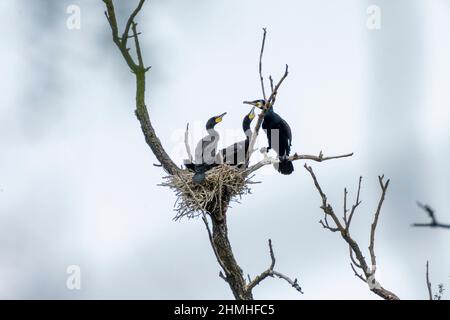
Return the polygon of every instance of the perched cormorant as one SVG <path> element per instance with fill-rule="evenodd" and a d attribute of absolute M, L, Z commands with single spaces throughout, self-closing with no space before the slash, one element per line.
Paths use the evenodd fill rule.
<path fill-rule="evenodd" d="M 294 170 L 292 162 L 288 160 L 292 138 L 291 130 L 287 122 L 274 112 L 272 105 L 266 112 L 264 118 L 262 126 L 266 133 L 268 141 L 268 146 L 267 151 L 273 148 L 279 157 L 280 163 L 274 167 L 281 173 L 287 175 L 291 174 Z M 250 104 L 261 109 L 263 109 L 265 105 L 265 100 L 255 100 L 253 101 L 244 101 L 245 104 Z"/>
<path fill-rule="evenodd" d="M 242 128 L 246 137 L 246 139 L 235 143 L 227 148 L 221 150 L 217 155 L 217 162 L 226 164 L 234 166 L 245 164 L 247 152 L 252 134 L 250 126 L 253 119 L 255 119 L 254 106 L 249 113 L 245 115 L 242 124 Z"/>
<path fill-rule="evenodd" d="M 227 113 L 224 113 L 218 116 L 215 116 L 209 119 L 206 124 L 206 127 L 208 134 L 199 141 L 195 150 L 195 164 L 194 169 L 195 173 L 192 180 L 196 184 L 200 184 L 204 181 L 206 172 L 216 165 L 216 150 L 218 142 L 220 137 L 218 132 L 214 129 L 215 125 L 221 122 L 223 117 Z"/>

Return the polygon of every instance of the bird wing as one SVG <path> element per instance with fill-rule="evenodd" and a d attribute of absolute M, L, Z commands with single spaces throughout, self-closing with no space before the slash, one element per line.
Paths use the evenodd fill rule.
<path fill-rule="evenodd" d="M 232 165 L 236 165 L 245 161 L 246 151 L 246 140 L 244 140 L 235 143 L 231 145 L 224 149 L 222 149 L 220 153 L 221 153 L 224 160 L 223 161 L 224 163 Z"/>
<path fill-rule="evenodd" d="M 195 163 L 198 164 L 206 162 L 214 158 L 218 142 L 218 138 L 214 135 L 207 135 L 199 141 L 196 147 L 195 152 Z"/>
<path fill-rule="evenodd" d="M 213 163 L 215 160 L 217 144 L 218 144 L 218 139 L 215 135 L 211 135 L 204 140 L 203 147 L 203 162 L 205 162 L 209 164 Z"/>
<path fill-rule="evenodd" d="M 285 120 L 281 118 L 281 122 L 282 124 L 280 130 L 283 130 L 285 135 L 288 137 L 289 141 L 289 145 L 291 144 L 292 138 L 292 134 L 291 129 L 289 125 Z"/>

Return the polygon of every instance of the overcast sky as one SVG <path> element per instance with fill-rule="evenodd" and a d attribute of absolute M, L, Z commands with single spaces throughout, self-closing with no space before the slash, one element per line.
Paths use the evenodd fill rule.
<path fill-rule="evenodd" d="M 148 74 L 147 103 L 157 133 L 174 160 L 180 164 L 185 156 L 182 137 L 186 123 L 190 122 L 192 146 L 204 134 L 203 127 L 209 116 L 229 112 L 219 126 L 222 147 L 242 138 L 241 119 L 248 109 L 241 101 L 261 98 L 258 74 L 258 58 L 263 26 L 268 28 L 264 65 L 265 74 L 279 78 L 289 63 L 290 73 L 279 93 L 275 108 L 292 126 L 294 152 L 317 155 L 321 149 L 327 155 L 356 152 L 352 158 L 321 163 L 311 163 L 331 203 L 341 216 L 343 189 L 348 186 L 353 201 L 359 175 L 363 175 L 362 204 L 353 221 L 353 234 L 363 249 L 367 248 L 371 220 L 379 197 L 377 175 L 383 173 L 392 180 L 377 230 L 376 250 L 378 261 L 377 279 L 386 287 L 405 299 L 426 299 L 425 262 L 430 259 L 432 285 L 443 283 L 450 291 L 450 230 L 412 229 L 411 222 L 428 222 L 426 215 L 415 204 L 417 200 L 431 204 L 441 221 L 450 223 L 449 203 L 450 169 L 450 95 L 447 87 L 450 82 L 450 3 L 445 0 L 341 0 L 292 1 L 246 0 L 208 1 L 154 0 L 147 3 L 138 18 L 145 63 L 153 67 Z M 201 220 L 173 222 L 175 195 L 169 190 L 158 186 L 164 173 L 152 164 L 157 162 L 144 140 L 134 113 L 134 79 L 112 41 L 102 1 L 74 0 L 3 0 L 0 4 L 0 23 L 4 32 L 0 57 L 0 240 L 0 298 L 233 299 L 227 284 L 218 277 L 218 267 Z M 266 269 L 270 261 L 266 239 L 273 240 L 278 270 L 298 279 L 305 293 L 301 295 L 282 281 L 270 279 L 253 290 L 256 299 L 377 299 L 350 269 L 347 245 L 338 236 L 323 229 L 318 222 L 322 217 L 319 197 L 301 161 L 297 161 L 293 175 L 283 177 L 267 166 L 254 178 L 264 183 L 253 186 L 253 192 L 228 211 L 229 234 L 236 258 L 246 274 L 254 275 Z M 66 268 L 72 264 L 81 267 L 81 290 L 68 290 Z M 67 28 L 67 6 L 76 4 L 81 10 L 80 30 Z M 367 28 L 367 7 L 377 5 L 381 11 L 380 30 Z M 133 1 L 115 1 L 121 23 L 133 8 Z M 262 135 L 258 146 L 266 145 Z"/>

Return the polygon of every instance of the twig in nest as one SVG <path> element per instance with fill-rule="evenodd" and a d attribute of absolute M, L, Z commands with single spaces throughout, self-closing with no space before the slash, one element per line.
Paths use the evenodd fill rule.
<path fill-rule="evenodd" d="M 208 171 L 204 182 L 200 185 L 192 183 L 193 172 L 186 170 L 182 170 L 179 174 L 165 177 L 166 181 L 159 185 L 166 186 L 174 190 L 177 198 L 175 205 L 176 214 L 173 220 L 178 220 L 183 217 L 193 218 L 202 213 L 210 214 L 218 209 L 225 209 L 221 207 L 228 204 L 230 200 L 235 200 L 239 199 L 244 195 L 250 192 L 249 185 L 253 182 L 242 171 L 227 165 L 220 165 Z"/>

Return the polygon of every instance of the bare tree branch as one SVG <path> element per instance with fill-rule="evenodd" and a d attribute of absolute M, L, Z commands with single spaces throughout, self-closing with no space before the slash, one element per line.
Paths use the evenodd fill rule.
<path fill-rule="evenodd" d="M 288 65 L 286 63 L 285 68 L 285 70 L 283 75 L 279 81 L 275 86 L 269 98 L 266 103 L 265 108 L 266 110 L 272 106 L 274 104 L 276 96 L 281 85 L 287 77 L 289 73 Z"/>
<path fill-rule="evenodd" d="M 136 24 L 133 20 L 132 25 L 133 37 L 134 37 L 136 52 L 138 60 L 138 65 L 141 70 L 147 71 L 145 67 L 144 66 L 141 50 L 139 41 L 138 37 L 137 26 L 137 22 Z"/>
<path fill-rule="evenodd" d="M 364 277 L 359 273 L 357 271 L 355 268 L 355 267 L 354 263 L 350 263 L 350 265 L 353 271 L 354 271 L 354 275 L 364 282 L 365 283 L 367 282 L 365 278 L 364 280 Z M 357 267 L 360 268 L 362 267 Z M 351 256 L 352 258 L 352 255 Z"/>
<path fill-rule="evenodd" d="M 374 269 L 376 266 L 376 257 L 374 249 L 375 241 L 375 233 L 378 222 L 379 215 L 385 198 L 387 188 L 388 188 L 390 180 L 389 179 L 384 183 L 383 178 L 384 180 L 384 175 L 378 177 L 379 181 L 380 187 L 382 191 L 381 197 L 379 201 L 377 209 L 375 213 L 373 222 L 371 226 L 370 241 L 369 250 L 371 258 L 372 268 Z M 358 193 L 358 198 L 359 196 L 359 191 Z M 372 271 L 375 272 L 375 270 Z"/>
<path fill-rule="evenodd" d="M 368 284 L 371 291 L 386 300 L 395 300 L 399 299 L 397 295 L 381 286 L 375 279 L 376 265 L 376 261 L 374 248 L 376 227 L 378 223 L 379 216 L 389 182 L 384 183 L 383 176 L 379 176 L 379 181 L 382 192 L 371 228 L 369 251 L 371 256 L 372 267 L 369 267 L 358 243 L 351 237 L 349 229 L 351 219 L 349 215 L 348 221 L 344 220 L 342 224 L 334 211 L 333 207 L 328 202 L 327 197 L 322 189 L 312 168 L 305 163 L 304 167 L 310 174 L 322 201 L 321 208 L 324 211 L 325 215 L 332 218 L 336 226 L 337 231 L 339 231 L 343 240 L 348 244 L 350 252 L 351 267 L 357 277 Z M 360 201 L 359 197 L 361 186 L 361 177 L 358 186 L 358 191 L 355 203 L 352 208 L 353 214 Z M 347 192 L 344 190 L 344 200 L 346 203 Z M 357 268 L 361 270 L 362 274 L 358 273 L 356 269 Z M 346 205 L 344 205 L 344 210 L 346 210 Z M 350 215 L 353 216 L 352 212 Z"/>
<path fill-rule="evenodd" d="M 321 151 L 318 156 L 310 155 L 299 155 L 296 153 L 288 158 L 290 161 L 303 160 L 310 160 L 318 162 L 321 162 L 336 159 L 344 158 L 353 156 L 353 153 L 350 153 L 342 155 L 334 156 L 324 157 L 322 151 Z M 247 175 L 254 172 L 258 170 L 266 165 L 272 164 L 274 160 L 270 161 L 263 159 L 257 163 L 247 168 L 245 171 Z"/>
<path fill-rule="evenodd" d="M 274 84 L 272 76 L 270 74 L 269 78 L 271 90 L 272 93 L 274 90 Z"/>
<path fill-rule="evenodd" d="M 425 211 L 428 215 L 430 217 L 431 221 L 430 223 L 413 223 L 412 226 L 417 227 L 423 227 L 442 228 L 450 228 L 450 224 L 445 224 L 438 222 L 436 217 L 435 212 L 430 206 L 425 204 L 425 205 L 419 202 L 417 202 L 418 207 Z"/>
<path fill-rule="evenodd" d="M 263 28 L 263 36 L 261 48 L 260 52 L 259 63 L 259 73 L 261 85 L 262 93 L 264 100 L 266 100 L 266 97 L 264 80 L 262 72 L 262 60 L 264 51 L 266 36 L 266 28 Z"/>
<path fill-rule="evenodd" d="M 346 231 L 347 229 L 347 232 L 350 227 L 353 216 L 357 208 L 361 203 L 360 198 L 360 193 L 362 180 L 362 176 L 361 175 L 359 179 L 358 186 L 357 195 L 355 203 L 353 205 L 347 220 L 344 217 L 344 221 L 346 226 Z M 346 200 L 347 190 L 345 189 L 344 203 Z"/>
<path fill-rule="evenodd" d="M 255 277 L 253 281 L 249 282 L 247 286 L 247 290 L 251 292 L 255 286 L 259 284 L 268 277 L 270 277 L 277 276 L 277 277 L 286 281 L 299 292 L 303 294 L 303 292 L 301 288 L 298 283 L 297 279 L 292 280 L 287 276 L 281 273 L 274 270 L 275 265 L 276 261 L 272 245 L 272 242 L 270 238 L 268 242 L 269 244 L 269 252 L 270 250 L 271 263 L 268 269 L 263 272 L 259 275 Z"/>
<path fill-rule="evenodd" d="M 135 113 L 141 125 L 141 128 L 147 143 L 158 160 L 167 172 L 173 175 L 178 173 L 180 169 L 171 159 L 163 147 L 151 123 L 147 108 L 145 101 L 145 73 L 150 69 L 145 67 L 140 47 L 136 26 L 135 19 L 144 4 L 145 0 L 140 0 L 138 5 L 128 19 L 122 38 L 119 35 L 119 30 L 116 17 L 114 5 L 112 0 L 103 0 L 106 6 L 106 10 L 105 14 L 109 23 L 111 29 L 113 41 L 121 53 L 127 64 L 136 77 L 136 108 Z M 133 59 L 127 46 L 127 40 L 129 37 L 130 28 L 132 29 L 137 58 L 137 62 Z"/>
<path fill-rule="evenodd" d="M 433 300 L 432 286 L 430 281 L 429 278 L 429 263 L 427 260 L 426 267 L 426 282 L 428 291 L 429 299 L 429 300 Z"/>
<path fill-rule="evenodd" d="M 285 71 L 283 75 L 274 88 L 273 85 L 273 81 L 270 76 L 271 86 L 273 89 L 269 98 L 267 100 L 266 97 L 262 72 L 262 60 L 265 44 L 266 34 L 266 30 L 264 27 L 263 32 L 263 36 L 259 62 L 259 71 L 262 89 L 265 102 L 265 106 L 264 106 L 262 111 L 258 116 L 254 131 L 250 140 L 249 147 L 247 151 L 246 158 L 246 165 L 247 167 L 254 149 L 255 144 L 266 112 L 275 103 L 276 95 L 281 85 L 285 79 L 288 75 L 288 65 L 285 66 Z"/>
<path fill-rule="evenodd" d="M 186 150 L 188 156 L 188 160 L 190 161 L 191 164 L 193 161 L 193 157 L 191 151 L 191 149 L 189 143 L 189 123 L 187 123 L 184 137 L 184 141 Z"/>
<path fill-rule="evenodd" d="M 129 34 L 130 29 L 134 23 L 135 18 L 142 8 L 143 4 L 144 4 L 145 0 L 140 0 L 137 6 L 130 16 L 129 17 L 126 24 L 122 37 L 123 46 L 126 47 L 127 43 L 127 39 L 130 37 Z"/>
<path fill-rule="evenodd" d="M 270 74 L 269 78 L 271 90 L 272 93 L 274 90 L 274 84 L 272 76 Z M 273 100 L 273 104 L 274 104 L 276 100 L 276 96 L 274 96 Z"/>

